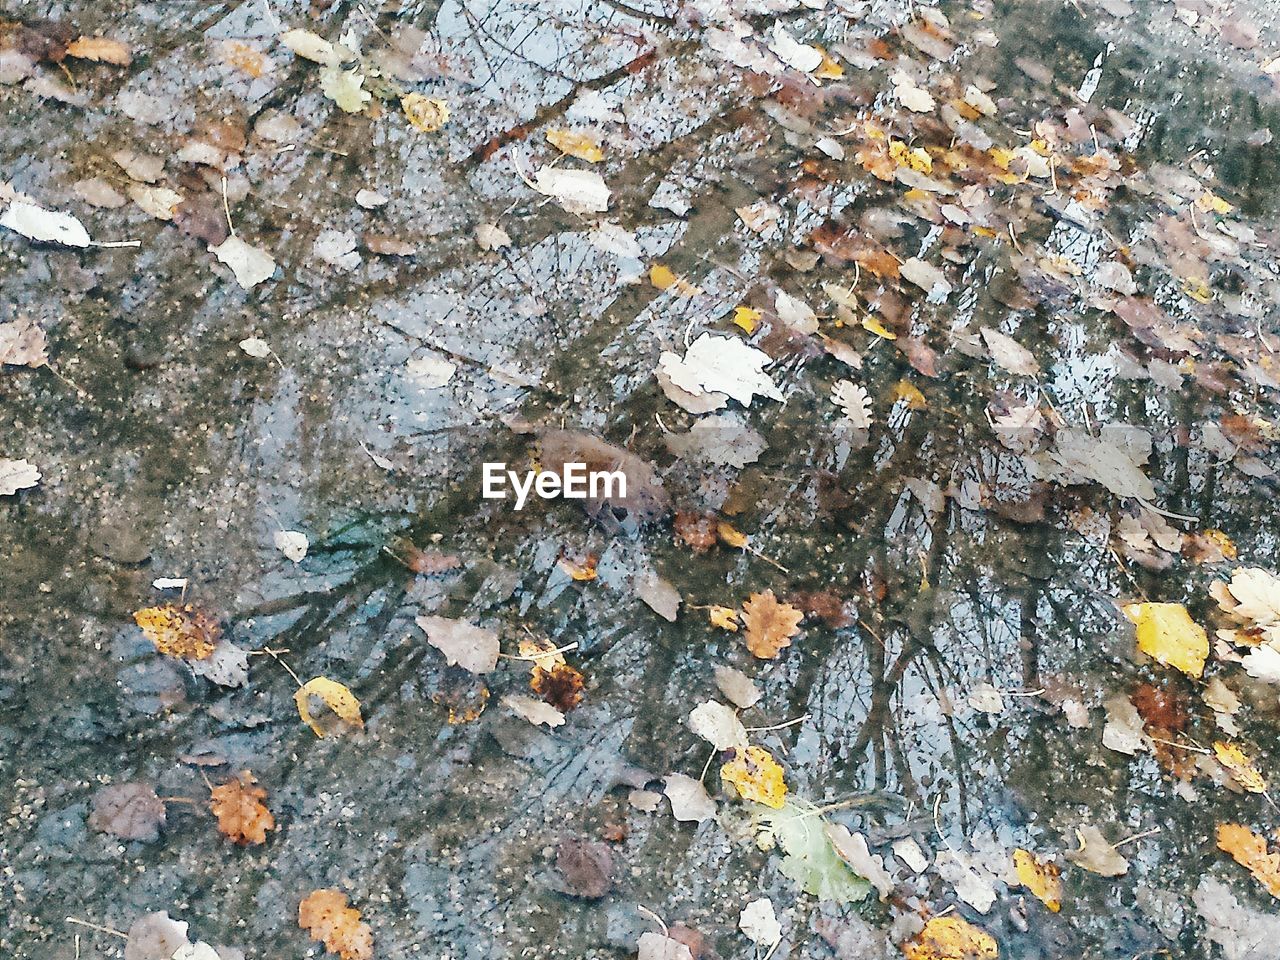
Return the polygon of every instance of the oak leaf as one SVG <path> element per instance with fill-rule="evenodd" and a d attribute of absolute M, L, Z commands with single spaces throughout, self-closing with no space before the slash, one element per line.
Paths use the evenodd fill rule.
<path fill-rule="evenodd" d="M 799 624 L 803 616 L 803 612 L 789 604 L 778 602 L 772 590 L 753 594 L 743 605 L 743 621 L 746 627 L 745 643 L 752 656 L 763 659 L 775 659 L 782 648 L 789 646 L 791 638 L 799 632 Z"/>
<path fill-rule="evenodd" d="M 266 831 L 275 828 L 274 817 L 265 805 L 266 790 L 256 785 L 257 781 L 249 771 L 244 770 L 236 778 L 211 789 L 211 808 L 218 821 L 218 829 L 226 837 L 239 845 L 262 844 L 266 839 Z"/>
<path fill-rule="evenodd" d="M 173 657 L 194 660 L 205 660 L 213 653 L 221 631 L 217 621 L 213 616 L 192 605 L 166 604 L 137 610 L 133 615 L 135 621 L 159 652 Z"/>
<path fill-rule="evenodd" d="M 372 929 L 361 921 L 359 910 L 348 906 L 348 896 L 335 889 L 317 889 L 300 902 L 298 913 L 298 925 L 310 934 L 312 938 L 323 943 L 326 949 L 346 960 L 370 960 L 373 955 Z"/>
<path fill-rule="evenodd" d="M 998 947 L 995 940 L 987 933 L 957 915 L 931 918 L 913 940 L 902 945 L 907 960 L 994 960 L 998 955 Z"/>
<path fill-rule="evenodd" d="M 1217 844 L 1220 849 L 1230 854 L 1236 862 L 1245 867 L 1273 897 L 1280 899 L 1280 853 L 1269 853 L 1266 838 L 1240 823 L 1222 823 L 1217 827 Z"/>

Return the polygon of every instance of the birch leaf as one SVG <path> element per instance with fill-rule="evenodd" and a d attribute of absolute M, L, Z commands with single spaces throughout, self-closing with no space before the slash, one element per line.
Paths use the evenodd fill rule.
<path fill-rule="evenodd" d="M 0 226 L 6 227 L 33 241 L 58 243 L 67 246 L 83 248 L 89 246 L 91 242 L 89 235 L 79 220 L 71 214 L 48 210 L 32 204 L 13 202 L 0 218 Z"/>
<path fill-rule="evenodd" d="M 218 245 L 208 247 L 218 260 L 231 269 L 238 284 L 246 290 L 270 278 L 275 272 L 276 264 L 273 258 L 263 249 L 250 245 L 234 234 Z"/>

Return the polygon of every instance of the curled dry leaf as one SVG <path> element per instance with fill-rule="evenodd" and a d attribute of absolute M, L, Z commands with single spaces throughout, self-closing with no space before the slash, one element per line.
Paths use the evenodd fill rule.
<path fill-rule="evenodd" d="M 234 779 L 211 789 L 211 808 L 218 822 L 218 830 L 229 839 L 240 845 L 255 845 L 265 843 L 267 831 L 275 828 L 275 819 L 265 804 L 266 790 L 256 785 L 257 781 L 249 771 L 245 769 Z"/>
<path fill-rule="evenodd" d="M 131 782 L 106 786 L 95 792 L 87 825 L 92 829 L 110 834 L 121 839 L 148 842 L 156 840 L 166 821 L 165 806 L 149 783 Z"/>
<path fill-rule="evenodd" d="M 131 62 L 131 54 L 128 46 L 119 41 L 103 37 L 82 36 L 66 46 L 66 54 L 75 58 L 99 62 L 104 62 L 120 66 L 128 66 Z"/>
<path fill-rule="evenodd" d="M 295 695 L 295 701 L 300 717 L 319 738 L 334 734 L 339 735 L 350 729 L 362 729 L 364 724 L 360 709 L 360 702 L 347 687 L 326 677 L 315 677 L 299 688 Z"/>
<path fill-rule="evenodd" d="M 787 789 L 782 768 L 768 751 L 758 746 L 750 746 L 742 750 L 736 750 L 734 758 L 722 765 L 720 772 L 722 781 L 732 784 L 742 798 L 776 809 L 781 809 L 786 800 Z"/>
<path fill-rule="evenodd" d="M 1114 877 L 1123 875 L 1128 872 L 1129 862 L 1106 839 L 1098 827 L 1091 825 L 1085 825 L 1076 829 L 1079 849 L 1066 852 L 1066 858 L 1080 867 L 1103 876 Z"/>
<path fill-rule="evenodd" d="M 133 614 L 135 622 L 160 653 L 177 658 L 200 660 L 208 659 L 214 651 L 221 632 L 217 619 L 194 605 L 166 604 L 142 609 Z"/>
<path fill-rule="evenodd" d="M 1269 853 L 1266 837 L 1241 824 L 1224 823 L 1217 826 L 1217 844 L 1220 849 L 1230 854 L 1235 861 L 1248 870 L 1273 897 L 1280 899 L 1280 853 Z"/>
<path fill-rule="evenodd" d="M 746 646 L 753 656 L 763 659 L 774 659 L 782 649 L 790 645 L 791 640 L 799 631 L 799 624 L 803 616 L 802 611 L 786 603 L 779 603 L 771 589 L 758 593 L 752 594 L 743 605 L 743 618 L 746 628 L 745 638 Z"/>
<path fill-rule="evenodd" d="M 345 960 L 371 960 L 373 953 L 372 929 L 362 921 L 358 910 L 348 906 L 348 896 L 335 889 L 317 889 L 300 902 L 297 923 L 314 939 L 323 943 L 327 950 Z"/>

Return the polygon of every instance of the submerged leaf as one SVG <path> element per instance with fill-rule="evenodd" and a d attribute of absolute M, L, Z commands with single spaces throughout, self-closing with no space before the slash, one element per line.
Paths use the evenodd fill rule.
<path fill-rule="evenodd" d="M 265 805 L 266 790 L 256 785 L 257 781 L 249 771 L 244 770 L 234 779 L 211 789 L 211 808 L 218 821 L 218 831 L 239 845 L 262 844 L 266 839 L 266 831 L 275 828 L 274 817 Z"/>
<path fill-rule="evenodd" d="M 743 749 L 735 750 L 735 757 L 721 766 L 721 779 L 733 785 L 744 799 L 777 809 L 784 805 L 787 789 L 782 768 L 768 751 L 758 746 L 750 746 Z"/>
<path fill-rule="evenodd" d="M 348 906 L 348 896 L 335 889 L 321 889 L 313 892 L 301 901 L 298 912 L 298 924 L 314 939 L 323 943 L 327 950 L 338 955 L 343 960 L 371 960 L 373 953 L 372 929 L 361 921 L 359 910 Z"/>
<path fill-rule="evenodd" d="M 133 615 L 135 622 L 160 653 L 173 657 L 197 660 L 208 659 L 213 652 L 221 632 L 216 618 L 193 605 L 165 604 L 136 611 Z"/>
<path fill-rule="evenodd" d="M 989 934 L 955 914 L 930 919 L 914 939 L 903 945 L 903 952 L 908 960 L 995 960 L 999 953 L 997 943 Z"/>
<path fill-rule="evenodd" d="M 1144 603 L 1125 604 L 1123 611 L 1136 628 L 1138 648 L 1158 662 L 1173 667 L 1194 678 L 1200 678 L 1209 652 L 1208 639 L 1205 630 L 1193 621 L 1184 606 L 1174 603 Z"/>
<path fill-rule="evenodd" d="M 363 720 L 360 710 L 360 702 L 347 687 L 333 680 L 323 676 L 314 678 L 299 688 L 295 695 L 295 701 L 300 717 L 313 731 L 317 737 L 324 737 L 330 734 L 344 732 L 350 728 L 363 728 Z M 313 697 L 331 712 L 333 716 L 313 714 Z"/>

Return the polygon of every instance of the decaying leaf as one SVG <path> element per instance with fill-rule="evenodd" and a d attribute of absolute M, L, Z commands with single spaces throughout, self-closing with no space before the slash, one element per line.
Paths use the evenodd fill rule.
<path fill-rule="evenodd" d="M 300 563 L 305 557 L 310 544 L 306 535 L 299 531 L 287 530 L 276 530 L 273 536 L 274 545 L 284 556 L 295 564 Z"/>
<path fill-rule="evenodd" d="M 1265 793 L 1267 786 L 1265 778 L 1242 748 L 1235 744 L 1223 741 L 1216 741 L 1213 745 L 1214 754 L 1219 763 L 1231 774 L 1232 778 L 1244 791 L 1252 793 Z"/>
<path fill-rule="evenodd" d="M 508 707 L 515 713 L 535 726 L 540 724 L 552 728 L 565 724 L 565 717 L 559 710 L 541 700 L 523 695 L 508 695 L 503 697 L 502 703 Z"/>
<path fill-rule="evenodd" d="M 474 674 L 488 673 L 496 667 L 500 650 L 500 639 L 497 631 L 475 626 L 464 621 L 435 616 L 417 616 L 416 623 L 426 633 L 429 644 L 444 653 L 447 663 L 459 666 Z"/>
<path fill-rule="evenodd" d="M 871 853 L 865 837 L 860 833 L 852 833 L 843 824 L 828 824 L 825 828 L 826 837 L 839 857 L 847 864 L 854 873 L 868 881 L 878 891 L 880 900 L 885 900 L 892 892 L 895 886 L 895 882 L 884 866 L 883 857 Z"/>
<path fill-rule="evenodd" d="M 248 685 L 248 655 L 245 650 L 224 637 L 217 641 L 212 652 L 207 658 L 187 661 L 193 673 L 221 686 L 238 687 Z"/>
<path fill-rule="evenodd" d="M 758 746 L 750 746 L 744 749 L 736 750 L 734 758 L 722 765 L 720 772 L 722 781 L 732 784 L 744 799 L 777 809 L 781 808 L 785 800 L 787 789 L 782 768 L 768 751 Z"/>
<path fill-rule="evenodd" d="M 443 99 L 428 97 L 415 93 L 410 93 L 402 98 L 400 102 L 403 112 L 413 127 L 421 131 L 429 133 L 437 131 L 449 120 L 450 112 L 447 102 Z"/>
<path fill-rule="evenodd" d="M 141 609 L 133 614 L 135 622 L 160 653 L 177 658 L 196 660 L 207 659 L 213 652 L 221 632 L 217 619 L 196 606 L 190 604 L 184 605 L 165 604 L 160 606 Z"/>
<path fill-rule="evenodd" d="M 265 843 L 267 830 L 275 829 L 275 821 L 273 815 L 265 805 L 266 791 L 257 785 L 257 781 L 249 771 L 245 769 L 235 778 L 225 783 L 211 788 L 211 808 L 218 822 L 218 830 L 235 843 L 242 845 L 255 845 Z"/>
<path fill-rule="evenodd" d="M 532 182 L 533 188 L 539 192 L 556 200 L 567 212 L 580 214 L 605 212 L 608 208 L 610 191 L 599 173 L 594 171 L 561 169 L 545 167 L 538 171 Z"/>
<path fill-rule="evenodd" d="M 784 800 L 778 808 L 757 805 L 752 812 L 752 820 L 756 830 L 757 845 L 766 850 L 776 847 L 784 854 L 780 869 L 798 888 L 822 901 L 843 904 L 864 900 L 872 886 L 866 880 L 855 873 L 837 851 L 826 829 L 830 824 L 812 803 L 792 797 Z"/>
<path fill-rule="evenodd" d="M 295 701 L 300 717 L 318 737 L 341 734 L 350 729 L 362 729 L 364 725 L 359 701 L 346 686 L 321 675 L 310 680 L 295 692 Z"/>
<path fill-rule="evenodd" d="M 749 708 L 759 701 L 762 696 L 760 689 L 747 675 L 733 668 L 717 664 L 714 670 L 715 683 L 725 697 L 741 709 Z"/>
<path fill-rule="evenodd" d="M 365 75 L 355 70 L 344 69 L 334 64 L 322 67 L 319 74 L 321 91 L 342 110 L 349 113 L 360 113 L 372 99 L 372 94 L 364 89 Z"/>
<path fill-rule="evenodd" d="M 188 922 L 171 919 L 166 910 L 141 915 L 130 924 L 124 949 L 124 960 L 169 960 L 181 949 L 190 945 L 187 935 Z"/>
<path fill-rule="evenodd" d="M 0 323 L 0 365 L 24 366 L 34 368 L 42 367 L 48 363 L 47 347 L 47 338 L 42 328 L 34 321 L 29 318 L 20 316 L 14 321 Z"/>
<path fill-rule="evenodd" d="M 298 925 L 314 939 L 323 943 L 327 950 L 345 960 L 371 960 L 373 953 L 372 929 L 361 921 L 359 910 L 348 906 L 348 897 L 338 890 L 330 888 L 315 890 L 300 902 L 298 913 Z"/>
<path fill-rule="evenodd" d="M 1123 875 L 1128 872 L 1129 862 L 1106 839 L 1098 827 L 1091 825 L 1084 825 L 1076 829 L 1079 849 L 1065 852 L 1066 858 L 1080 867 L 1103 876 L 1113 877 Z"/>
<path fill-rule="evenodd" d="M 791 640 L 799 631 L 799 624 L 803 617 L 803 612 L 787 603 L 779 603 L 771 589 L 751 595 L 743 605 L 743 621 L 746 627 L 745 638 L 746 646 L 753 656 L 763 659 L 775 659 L 782 649 L 790 645 Z"/>
<path fill-rule="evenodd" d="M 1200 678 L 1209 650 L 1206 631 L 1193 621 L 1183 605 L 1172 603 L 1144 603 L 1126 604 L 1122 610 L 1136 627 L 1138 647 L 1141 651 L 1161 663 L 1173 667 L 1194 678 Z"/>
<path fill-rule="evenodd" d="M 600 899 L 608 893 L 613 884 L 613 858 L 608 846 L 600 842 L 565 836 L 560 839 L 556 849 L 555 867 L 559 877 L 561 891 L 569 895 L 586 899 Z"/>
<path fill-rule="evenodd" d="M 94 794 L 87 823 L 91 829 L 111 834 L 121 839 L 148 842 L 156 840 L 166 821 L 165 806 L 149 783 L 129 782 L 103 787 Z"/>
<path fill-rule="evenodd" d="M 1020 883 L 1052 912 L 1059 912 L 1061 907 L 1062 887 L 1059 868 L 1056 864 L 1043 862 L 1030 852 L 1018 847 L 1013 854 L 1013 863 Z"/>
<path fill-rule="evenodd" d="M 1280 899 L 1280 853 L 1269 852 L 1266 837 L 1241 824 L 1223 823 L 1217 827 L 1217 844 L 1220 849 L 1230 854 L 1235 861 L 1246 868 L 1273 897 Z"/>
<path fill-rule="evenodd" d="M 767 898 L 762 897 L 749 902 L 742 910 L 739 919 L 739 927 L 750 940 L 766 950 L 773 948 L 781 939 L 781 928 L 776 916 L 772 902 Z"/>
<path fill-rule="evenodd" d="M 562 661 L 548 669 L 535 665 L 530 682 L 531 688 L 544 700 L 562 713 L 566 713 L 578 706 L 583 698 L 584 677 L 579 671 Z"/>
<path fill-rule="evenodd" d="M 15 494 L 20 490 L 34 487 L 41 478 L 41 473 L 34 465 L 25 460 L 0 459 L 0 496 L 10 496 Z"/>
<path fill-rule="evenodd" d="M 997 942 L 988 934 L 956 914 L 930 918 L 916 937 L 902 946 L 907 960 L 995 960 L 999 954 Z"/>
<path fill-rule="evenodd" d="M 637 960 L 694 960 L 694 956 L 688 945 L 667 935 L 653 931 L 648 931 L 640 936 L 637 947 L 638 951 Z"/>

